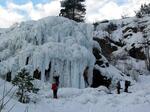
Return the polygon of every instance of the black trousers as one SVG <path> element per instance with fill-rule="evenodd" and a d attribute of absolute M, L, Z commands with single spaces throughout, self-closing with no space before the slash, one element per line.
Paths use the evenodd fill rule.
<path fill-rule="evenodd" d="M 89 83 L 87 78 L 85 78 L 84 81 L 85 81 L 85 85 L 86 87 L 89 86 Z"/>
<path fill-rule="evenodd" d="M 53 90 L 53 98 L 57 98 L 57 90 Z"/>
<path fill-rule="evenodd" d="M 117 94 L 120 94 L 120 88 L 117 88 Z"/>
<path fill-rule="evenodd" d="M 128 86 L 126 86 L 124 92 L 128 92 Z"/>

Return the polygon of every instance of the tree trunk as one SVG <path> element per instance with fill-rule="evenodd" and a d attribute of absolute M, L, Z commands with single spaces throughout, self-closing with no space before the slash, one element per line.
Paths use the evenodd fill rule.
<path fill-rule="evenodd" d="M 19 100 L 20 100 L 20 102 L 24 103 L 23 98 L 24 94 L 24 90 L 22 88 L 21 92 L 21 96 Z"/>
<path fill-rule="evenodd" d="M 73 15 L 72 19 L 75 20 L 75 6 L 76 0 L 73 0 L 73 5 L 74 3 L 73 8 Z"/>

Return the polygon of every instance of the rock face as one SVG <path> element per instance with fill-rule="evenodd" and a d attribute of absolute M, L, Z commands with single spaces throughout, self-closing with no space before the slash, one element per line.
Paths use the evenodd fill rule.
<path fill-rule="evenodd" d="M 94 41 L 98 42 L 100 47 L 102 48 L 100 50 L 98 47 L 94 47 L 93 50 L 93 55 L 95 56 L 96 60 L 95 65 L 93 69 L 93 81 L 91 86 L 94 87 L 98 87 L 102 85 L 107 87 L 108 88 L 111 84 L 114 85 L 115 85 L 115 83 L 119 80 L 130 80 L 128 76 L 127 78 L 126 75 L 117 69 L 109 63 L 108 59 L 110 59 L 112 52 L 117 50 L 117 48 L 113 50 L 110 41 L 108 45 L 105 45 L 105 43 L 101 43 L 101 40 L 97 38 L 98 39 L 93 38 Z M 106 40 L 105 42 L 107 43 Z M 104 52 L 105 50 L 105 54 Z M 106 52 L 107 50 L 107 54 Z"/>
<path fill-rule="evenodd" d="M 102 49 L 102 54 L 106 57 L 107 57 L 108 60 L 109 58 L 112 53 L 113 52 L 117 50 L 118 48 L 114 45 L 112 45 L 108 38 L 104 39 L 101 39 L 94 37 L 93 40 L 98 42 L 100 46 Z"/>
<path fill-rule="evenodd" d="M 107 66 L 106 66 L 104 61 L 98 59 L 98 57 L 96 53 L 95 55 L 96 49 L 94 49 L 94 54 L 97 59 L 95 65 L 97 70 L 100 72 L 96 71 L 100 76 L 104 76 L 108 77 L 104 79 L 109 79 L 108 73 L 107 73 L 106 72 L 109 67 L 112 65 L 120 71 L 120 75 L 123 76 L 123 74 L 130 76 L 135 80 L 137 80 L 138 75 L 140 75 L 148 71 L 146 65 L 145 60 L 149 60 L 146 56 L 147 52 L 150 52 L 150 51 L 145 51 L 147 46 L 142 43 L 146 43 L 145 34 L 147 38 L 148 36 L 148 41 L 150 36 L 149 33 L 146 33 L 147 29 L 150 29 L 150 16 L 146 16 L 142 18 L 137 18 L 135 17 L 118 20 L 112 20 L 102 23 L 104 22 L 95 23 L 94 26 L 95 26 L 94 30 L 95 30 L 93 34 L 94 34 L 93 39 L 94 41 L 98 42 L 101 47 L 101 52 L 97 54 L 99 54 L 101 54 L 101 58 L 103 55 L 106 59 L 104 60 L 108 60 L 108 67 Z M 113 25 L 114 27 L 109 27 Z M 108 75 L 103 75 L 106 73 L 106 74 Z"/>
<path fill-rule="evenodd" d="M 111 78 L 107 78 L 107 77 L 102 75 L 100 71 L 100 70 L 94 68 L 93 73 L 93 82 L 91 86 L 95 88 L 95 87 L 99 87 L 101 85 L 106 86 L 108 88 L 110 86 L 111 82 Z"/>
<path fill-rule="evenodd" d="M 92 37 L 93 28 L 92 25 L 81 23 L 77 23 L 73 21 L 64 18 L 56 17 L 49 17 L 36 21 L 31 21 L 20 23 L 22 24 L 17 24 L 5 30 L 1 31 L 0 40 L 0 75 L 1 77 L 11 71 L 12 79 L 16 75 L 18 70 L 25 68 L 36 78 L 45 81 L 53 82 L 53 76 L 58 75 L 60 80 L 60 87 L 69 87 L 84 88 L 85 86 L 83 75 L 84 69 L 89 65 L 89 73 L 88 80 L 91 85 L 92 81 L 92 69 L 95 62 L 95 58 L 92 53 L 93 42 Z M 54 75 L 54 70 L 56 72 Z"/>
<path fill-rule="evenodd" d="M 134 58 L 144 60 L 146 59 L 146 57 L 143 51 L 140 50 L 144 49 L 142 47 L 138 48 L 133 47 L 133 49 L 132 47 L 129 51 L 129 55 Z"/>

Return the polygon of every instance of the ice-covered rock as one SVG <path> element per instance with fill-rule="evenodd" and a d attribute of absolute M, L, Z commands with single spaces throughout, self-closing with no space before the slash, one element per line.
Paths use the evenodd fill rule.
<path fill-rule="evenodd" d="M 39 71 L 41 80 L 45 81 L 46 80 L 52 82 L 54 71 L 60 76 L 60 87 L 73 87 L 82 88 L 85 86 L 84 82 L 83 73 L 86 66 L 90 66 L 90 72 L 92 75 L 92 69 L 94 65 L 95 59 L 92 53 L 93 42 L 92 37 L 92 33 L 93 29 L 92 25 L 87 24 L 83 23 L 77 23 L 68 19 L 59 17 L 48 17 L 37 21 L 33 21 L 23 22 L 20 24 L 14 25 L 4 31 L 1 30 L 0 40 L 0 75 L 5 75 L 9 71 L 11 71 L 13 78 L 15 74 L 16 76 L 17 71 L 25 67 L 30 73 L 32 76 L 36 69 Z M 89 82 L 92 83 L 92 76 L 89 76 Z"/>

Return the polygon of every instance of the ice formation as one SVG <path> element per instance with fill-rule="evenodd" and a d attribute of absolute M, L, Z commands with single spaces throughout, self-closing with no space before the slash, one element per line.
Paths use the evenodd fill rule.
<path fill-rule="evenodd" d="M 45 81 L 46 80 L 52 82 L 54 72 L 55 70 L 60 77 L 60 87 L 69 87 L 84 88 L 85 86 L 83 75 L 84 70 L 88 65 L 90 68 L 89 74 L 93 74 L 92 73 L 92 69 L 94 65 L 95 59 L 92 53 L 93 42 L 92 37 L 92 33 L 93 29 L 92 25 L 87 24 L 83 23 L 77 23 L 73 21 L 64 18 L 56 17 L 48 17 L 37 21 L 33 21 L 23 22 L 20 24 L 16 24 L 9 28 L 5 30 L 1 29 L 0 34 L 0 75 L 4 75 L 11 70 L 12 76 L 16 75 L 17 71 L 25 67 L 30 73 L 32 76 L 36 68 L 41 74 L 41 80 Z M 89 80 L 90 84 L 92 81 L 92 76 L 90 75 Z"/>

